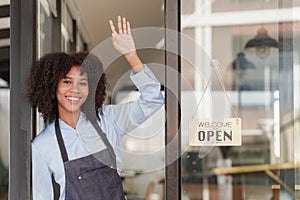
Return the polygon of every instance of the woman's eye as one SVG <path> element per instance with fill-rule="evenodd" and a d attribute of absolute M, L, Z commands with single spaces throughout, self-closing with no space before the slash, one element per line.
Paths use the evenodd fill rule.
<path fill-rule="evenodd" d="M 81 82 L 80 85 L 83 86 L 87 86 L 87 83 L 85 82 Z"/>
<path fill-rule="evenodd" d="M 63 83 L 68 85 L 71 84 L 71 81 L 65 80 L 64 79 Z"/>

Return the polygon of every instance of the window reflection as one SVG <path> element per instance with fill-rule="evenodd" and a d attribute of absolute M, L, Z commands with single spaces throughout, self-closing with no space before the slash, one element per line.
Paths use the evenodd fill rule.
<path fill-rule="evenodd" d="M 8 199 L 8 193 L 9 173 L 9 106 L 10 108 L 9 103 L 10 98 L 9 94 L 10 90 L 4 85 L 7 85 L 7 82 L 0 78 L 1 82 L 0 91 L 0 128 L 1 126 L 0 133 L 0 198 L 1 200 Z"/>
<path fill-rule="evenodd" d="M 37 35 L 38 44 L 37 42 L 38 56 L 39 56 L 43 55 L 52 51 L 52 34 L 53 20 L 53 16 L 50 9 L 48 4 L 47 1 L 43 0 L 40 0 L 38 4 L 38 16 L 37 14 L 38 20 L 38 37 Z"/>
<path fill-rule="evenodd" d="M 68 52 L 74 51 L 77 49 L 72 49 L 72 43 L 74 42 L 73 33 L 73 23 L 71 15 L 66 3 L 63 1 L 61 2 L 62 6 L 62 25 L 61 23 L 62 37 L 61 46 L 62 50 Z"/>
<path fill-rule="evenodd" d="M 1 15 L 0 19 L 3 23 L 0 23 L 0 200 L 8 200 L 9 176 L 9 159 L 10 121 L 10 60 L 10 27 L 9 23 L 10 17 L 10 8 L 9 1 L 0 1 Z"/>
<path fill-rule="evenodd" d="M 275 19 L 279 9 L 277 0 L 237 1 L 196 1 L 193 10 L 187 1 L 182 1 L 182 10 L 186 9 L 193 12 L 183 12 L 182 21 L 183 33 L 188 33 L 207 53 L 213 59 L 217 59 L 223 65 L 221 70 L 226 90 L 234 107 L 242 121 L 242 145 L 233 147 L 213 147 L 204 157 L 202 151 L 204 147 L 189 147 L 182 157 L 182 197 L 188 199 L 295 199 L 297 185 L 299 181 L 298 170 L 299 166 L 295 160 L 298 156 L 298 142 L 295 142 L 298 119 L 299 105 L 293 100 L 298 99 L 299 91 L 294 88 L 298 88 L 299 70 L 298 72 L 299 30 L 296 25 L 289 24 L 296 18 L 291 18 L 278 25 L 279 21 L 267 21 L 266 13 L 273 13 L 273 19 Z M 186 73 L 190 67 L 182 61 L 182 73 L 190 79 L 197 89 L 197 76 Z M 259 21 L 251 21 L 247 16 L 251 11 L 256 12 Z M 212 82 L 211 93 L 213 98 L 220 91 L 215 89 Z M 212 75 L 203 69 L 201 72 L 205 78 Z M 230 112 L 225 113 L 224 118 L 232 117 L 234 113 Z M 230 21 L 228 17 L 232 14 L 236 15 Z M 186 91 L 182 87 L 182 99 Z M 298 9 L 295 4 L 293 9 Z M 207 20 L 199 20 L 203 17 Z M 187 122 L 190 119 L 182 119 Z M 200 92 L 195 89 L 194 93 Z M 218 105 L 214 103 L 213 108 Z M 183 113 L 188 112 L 183 109 Z"/>

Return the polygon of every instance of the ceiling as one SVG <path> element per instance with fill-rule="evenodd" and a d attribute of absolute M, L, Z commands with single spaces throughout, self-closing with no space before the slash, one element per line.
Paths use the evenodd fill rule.
<path fill-rule="evenodd" d="M 162 8 L 164 0 L 153 0 L 149 1 L 141 0 L 81 0 L 75 0 L 80 11 L 81 16 L 85 22 L 87 30 L 91 40 L 91 46 L 93 47 L 102 41 L 110 37 L 110 29 L 108 21 L 112 18 L 115 22 L 118 15 L 125 16 L 131 23 L 132 28 L 151 27 L 163 27 L 164 19 L 164 13 Z"/>

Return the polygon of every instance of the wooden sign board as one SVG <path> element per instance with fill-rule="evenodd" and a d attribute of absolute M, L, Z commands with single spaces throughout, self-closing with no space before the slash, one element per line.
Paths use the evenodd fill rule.
<path fill-rule="evenodd" d="M 240 118 L 232 118 L 218 119 L 200 118 L 195 118 L 189 122 L 189 145 L 192 146 L 240 146 L 242 142 L 242 135 L 241 126 L 242 122 Z"/>

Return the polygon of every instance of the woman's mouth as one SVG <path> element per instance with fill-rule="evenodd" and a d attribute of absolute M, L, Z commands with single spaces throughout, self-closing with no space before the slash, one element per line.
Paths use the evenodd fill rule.
<path fill-rule="evenodd" d="M 74 97 L 70 96 L 72 97 L 65 97 L 70 101 L 79 101 L 80 99 L 80 97 Z"/>

